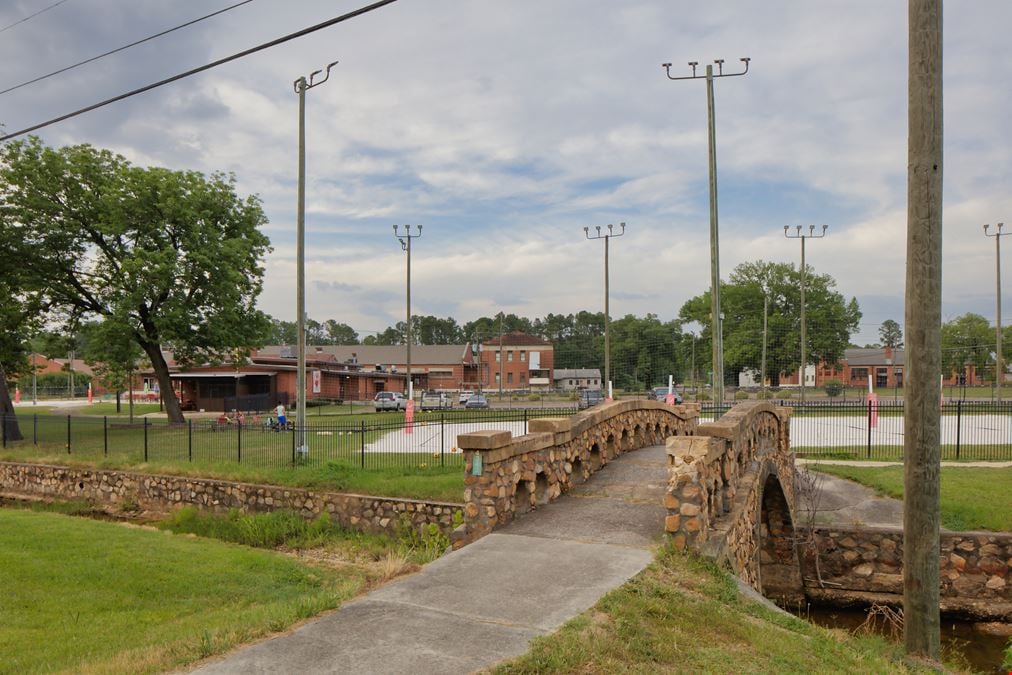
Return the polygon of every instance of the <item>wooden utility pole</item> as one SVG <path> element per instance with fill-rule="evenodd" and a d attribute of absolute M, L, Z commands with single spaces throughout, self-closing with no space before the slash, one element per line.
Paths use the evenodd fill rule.
<path fill-rule="evenodd" d="M 905 311 L 907 380 L 904 407 L 904 635 L 907 654 L 938 660 L 940 636 L 939 593 L 940 373 L 942 238 L 942 153 L 943 149 L 942 66 L 942 0 L 908 0 L 909 28 L 908 119 L 908 212 Z"/>

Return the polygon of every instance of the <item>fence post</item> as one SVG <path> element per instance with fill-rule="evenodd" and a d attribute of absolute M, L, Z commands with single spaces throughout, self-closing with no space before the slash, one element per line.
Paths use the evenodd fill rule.
<path fill-rule="evenodd" d="M 67 453 L 71 455 L 71 416 L 67 414 Z"/>
<path fill-rule="evenodd" d="M 237 463 L 241 463 L 241 435 L 242 423 L 238 421 L 236 425 L 237 435 Z"/>
<path fill-rule="evenodd" d="M 523 411 L 524 432 L 525 436 L 528 432 L 528 414 L 527 408 L 524 408 Z"/>
<path fill-rule="evenodd" d="M 961 435 L 961 410 L 962 400 L 957 400 L 957 419 L 956 442 L 956 450 L 955 457 L 957 461 L 960 457 Z"/>
<path fill-rule="evenodd" d="M 445 449 L 445 413 L 441 412 L 440 415 L 440 467 L 445 466 L 445 461 L 444 457 Z"/>
<path fill-rule="evenodd" d="M 294 466 L 296 463 L 296 441 L 297 433 L 293 433 L 291 439 L 292 437 L 292 465 Z M 284 430 L 279 428 L 279 433 Z"/>
<path fill-rule="evenodd" d="M 108 457 L 108 420 L 107 416 L 103 416 L 103 428 L 104 456 Z"/>
<path fill-rule="evenodd" d="M 192 428 L 192 418 L 187 420 L 188 428 L 188 461 L 192 463 L 192 443 L 193 439 Z"/>
<path fill-rule="evenodd" d="M 364 419 L 361 422 L 361 443 L 360 441 L 361 449 L 361 468 L 365 469 L 365 436 L 366 432 Z"/>
<path fill-rule="evenodd" d="M 144 462 L 147 463 L 148 461 L 148 418 L 144 416 L 143 421 L 144 443 Z"/>
<path fill-rule="evenodd" d="M 871 459 L 872 449 L 872 408 L 873 404 L 870 399 L 867 403 L 867 458 Z"/>

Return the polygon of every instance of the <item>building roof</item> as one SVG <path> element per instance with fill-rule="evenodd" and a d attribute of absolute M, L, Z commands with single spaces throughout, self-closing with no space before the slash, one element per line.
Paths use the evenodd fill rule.
<path fill-rule="evenodd" d="M 325 345 L 307 347 L 307 359 L 319 358 L 323 355 L 330 355 L 338 362 L 343 363 L 355 360 L 361 366 L 406 364 L 406 345 Z M 457 364 L 467 360 L 469 345 L 463 344 L 454 345 L 412 345 L 412 365 L 431 365 Z M 263 357 L 280 357 L 282 350 L 295 349 L 292 347 L 276 345 L 264 347 L 258 350 L 256 356 Z"/>
<path fill-rule="evenodd" d="M 555 380 L 568 379 L 578 379 L 601 378 L 601 374 L 599 369 L 555 369 L 553 377 Z"/>
<path fill-rule="evenodd" d="M 502 346 L 552 346 L 551 343 L 538 337 L 517 331 L 501 335 Z M 500 344 L 500 337 L 495 337 L 483 342 L 483 346 L 494 346 L 498 347 Z"/>
<path fill-rule="evenodd" d="M 852 348 L 844 350 L 844 358 L 849 366 L 854 367 L 895 365 L 893 366 L 902 366 L 905 362 L 904 349 L 876 348 Z"/>

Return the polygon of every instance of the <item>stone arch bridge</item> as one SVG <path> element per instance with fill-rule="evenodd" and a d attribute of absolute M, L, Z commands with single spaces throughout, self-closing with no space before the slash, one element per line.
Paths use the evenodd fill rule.
<path fill-rule="evenodd" d="M 545 418 L 530 421 L 527 435 L 513 438 L 509 431 L 485 431 L 458 436 L 466 461 L 464 522 L 452 534 L 456 549 L 561 496 L 621 454 L 665 443 L 668 456 L 665 529 L 676 546 L 694 549 L 724 565 L 756 589 L 781 602 L 797 602 L 804 597 L 794 526 L 795 488 L 795 463 L 789 440 L 789 409 L 776 407 L 767 402 L 748 402 L 737 405 L 715 422 L 699 423 L 699 406 L 692 404 L 673 406 L 652 400 L 616 401 L 567 418 Z"/>

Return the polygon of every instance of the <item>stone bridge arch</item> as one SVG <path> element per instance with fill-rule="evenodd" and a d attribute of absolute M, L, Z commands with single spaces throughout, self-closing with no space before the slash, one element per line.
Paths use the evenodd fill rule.
<path fill-rule="evenodd" d="M 533 419 L 529 423 L 529 433 L 515 438 L 509 431 L 482 431 L 458 436 L 458 445 L 465 453 L 464 522 L 453 533 L 453 546 L 458 548 L 512 521 L 515 517 L 556 499 L 622 454 L 648 446 L 663 444 L 668 437 L 691 437 L 698 427 L 699 407 L 693 404 L 675 405 L 646 400 L 630 400 L 607 403 L 569 417 Z"/>
<path fill-rule="evenodd" d="M 795 532 L 795 463 L 789 440 L 789 409 L 776 407 L 767 402 L 749 402 L 737 405 L 716 421 L 700 425 L 692 438 L 673 437 L 667 440 L 669 483 L 665 503 L 668 512 L 665 527 L 677 548 L 692 548 L 724 565 L 758 591 L 783 604 L 800 602 L 804 597 Z"/>

